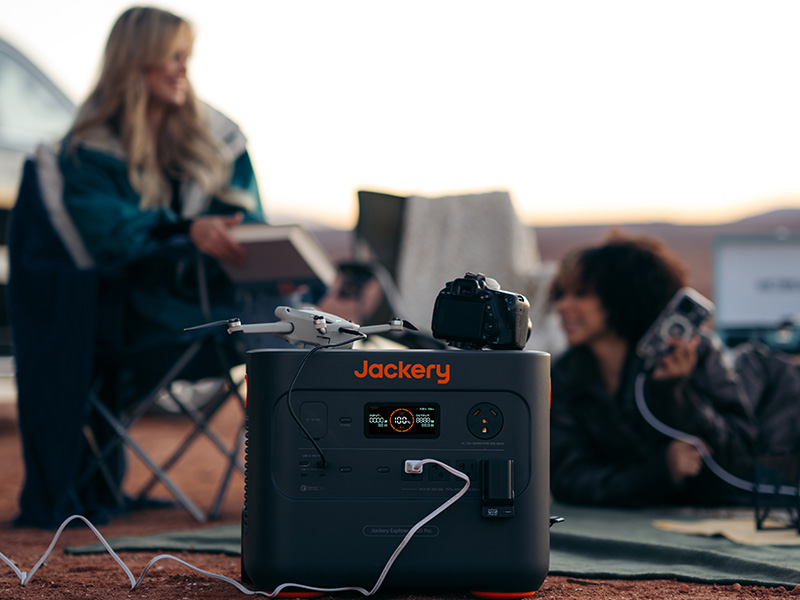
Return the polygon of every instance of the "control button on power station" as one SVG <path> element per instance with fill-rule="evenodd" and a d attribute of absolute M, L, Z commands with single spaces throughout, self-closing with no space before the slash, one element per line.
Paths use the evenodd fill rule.
<path fill-rule="evenodd" d="M 500 409 L 496 406 L 490 403 L 482 403 L 473 407 L 467 415 L 467 426 L 469 431 L 476 437 L 480 439 L 490 439 L 499 434 L 502 429 L 504 420 Z"/>

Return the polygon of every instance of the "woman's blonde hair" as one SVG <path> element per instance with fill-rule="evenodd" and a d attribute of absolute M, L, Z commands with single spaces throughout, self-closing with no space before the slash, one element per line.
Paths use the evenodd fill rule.
<path fill-rule="evenodd" d="M 132 185 L 141 196 L 141 206 L 145 208 L 169 206 L 173 190 L 168 180 L 194 180 L 210 195 L 240 205 L 245 204 L 240 194 L 233 194 L 227 185 L 231 160 L 225 160 L 222 148 L 212 137 L 204 120 L 203 109 L 189 84 L 185 104 L 168 108 L 161 128 L 154 141 L 147 123 L 148 88 L 146 74 L 149 69 L 163 65 L 174 51 L 180 36 L 187 35 L 193 42 L 193 32 L 190 24 L 183 18 L 164 10 L 151 7 L 134 7 L 125 11 L 113 26 L 106 45 L 103 64 L 96 86 L 82 107 L 69 135 L 70 145 L 73 149 L 100 127 L 107 126 L 120 140 L 128 162 L 128 174 Z"/>

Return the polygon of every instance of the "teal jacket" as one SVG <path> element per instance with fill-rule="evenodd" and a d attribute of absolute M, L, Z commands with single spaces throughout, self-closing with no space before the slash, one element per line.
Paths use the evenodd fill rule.
<path fill-rule="evenodd" d="M 183 184 L 180 190 L 181 214 L 169 208 L 143 210 L 139 207 L 140 197 L 128 179 L 127 162 L 118 139 L 103 129 L 72 153 L 61 153 L 60 166 L 64 181 L 64 202 L 83 239 L 85 245 L 97 264 L 104 265 L 140 257 L 156 250 L 160 242 L 152 235 L 155 229 L 203 214 L 234 214 L 242 209 L 205 196 L 200 187 L 194 181 Z M 246 148 L 244 135 L 234 123 L 209 107 L 210 121 L 213 135 L 223 143 L 233 157 L 232 185 L 248 193 L 255 200 L 256 208 L 245 215 L 245 220 L 264 221 L 255 174 Z"/>
<path fill-rule="evenodd" d="M 206 106 L 212 135 L 223 143 L 232 161 L 231 185 L 249 194 L 256 202 L 250 212 L 207 196 L 196 182 L 185 182 L 179 187 L 180 211 L 169 208 L 141 209 L 139 195 L 130 184 L 126 159 L 119 140 L 107 130 L 99 130 L 73 151 L 60 153 L 59 164 L 63 178 L 64 204 L 78 231 L 89 254 L 97 267 L 109 267 L 141 260 L 141 264 L 126 276 L 130 296 L 125 338 L 134 339 L 164 331 L 177 331 L 200 323 L 205 319 L 196 296 L 195 255 L 184 234 L 187 251 L 166 261 L 157 253 L 175 242 L 175 234 L 186 233 L 191 219 L 200 215 L 245 213 L 245 221 L 265 221 L 252 163 L 246 149 L 246 140 L 238 126 L 216 110 Z M 232 287 L 219 266 L 209 257 L 205 257 L 214 306 L 220 318 L 231 317 L 235 299 Z M 158 256 L 148 263 L 147 257 Z"/>

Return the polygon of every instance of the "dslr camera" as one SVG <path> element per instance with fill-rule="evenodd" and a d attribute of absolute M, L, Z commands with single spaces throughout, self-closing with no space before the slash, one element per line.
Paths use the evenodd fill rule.
<path fill-rule="evenodd" d="M 445 340 L 448 345 L 464 349 L 480 349 L 484 347 L 495 349 L 523 349 L 531 333 L 530 304 L 524 295 L 501 290 L 498 282 L 483 275 L 467 272 L 464 277 L 448 282 L 435 299 L 432 320 L 432 333 L 435 338 Z"/>
<path fill-rule="evenodd" d="M 704 322 L 713 314 L 714 308 L 712 302 L 693 289 L 686 287 L 677 292 L 637 344 L 636 352 L 644 361 L 646 369 L 654 367 L 661 356 L 668 354 L 671 350 L 669 339 L 683 339 L 688 340 L 695 336 L 700 326 Z"/>

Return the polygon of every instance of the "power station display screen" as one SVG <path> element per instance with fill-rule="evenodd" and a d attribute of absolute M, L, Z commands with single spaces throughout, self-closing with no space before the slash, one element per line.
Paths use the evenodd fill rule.
<path fill-rule="evenodd" d="M 414 405 L 387 403 L 374 403 L 365 406 L 366 437 L 412 437 L 435 438 L 439 436 L 439 404 Z"/>

